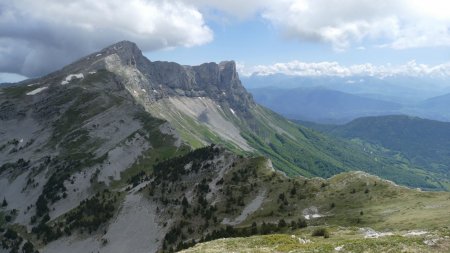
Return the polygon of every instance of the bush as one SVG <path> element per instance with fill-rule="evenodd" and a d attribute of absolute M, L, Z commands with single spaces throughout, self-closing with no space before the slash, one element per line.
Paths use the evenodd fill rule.
<path fill-rule="evenodd" d="M 316 229 L 312 232 L 312 236 L 323 236 L 325 238 L 329 238 L 330 236 L 330 235 L 329 231 L 325 228 L 318 228 Z"/>
<path fill-rule="evenodd" d="M 300 228 L 305 228 L 307 227 L 307 223 L 305 219 L 301 218 L 299 218 L 297 223 L 297 227 Z"/>
<path fill-rule="evenodd" d="M 286 221 L 284 219 L 280 219 L 278 223 L 278 227 L 281 228 L 288 226 L 287 225 Z"/>

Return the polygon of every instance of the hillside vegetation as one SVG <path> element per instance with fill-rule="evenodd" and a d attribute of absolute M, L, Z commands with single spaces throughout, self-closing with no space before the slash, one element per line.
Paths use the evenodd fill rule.
<path fill-rule="evenodd" d="M 380 146 L 392 151 L 393 157 L 398 152 L 412 163 L 433 173 L 437 177 L 442 177 L 441 183 L 444 187 L 448 187 L 450 176 L 450 123 L 424 119 L 401 115 L 393 115 L 391 116 L 367 117 L 357 119 L 344 125 L 334 126 L 309 125 L 312 127 L 332 135 L 343 137 L 349 139 L 357 139 Z"/>

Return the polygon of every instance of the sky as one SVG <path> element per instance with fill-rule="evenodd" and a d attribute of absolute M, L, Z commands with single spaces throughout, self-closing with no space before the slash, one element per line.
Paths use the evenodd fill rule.
<path fill-rule="evenodd" d="M 227 0 L 96 0 L 0 0 L 0 82 L 15 81 L 28 77 L 41 76 L 58 69 L 83 56 L 122 40 L 135 41 L 150 60 L 174 61 L 182 64 L 193 65 L 214 61 L 235 60 L 241 75 L 267 75 L 279 73 L 294 75 L 319 76 L 323 75 L 334 76 L 370 75 L 378 76 L 401 75 L 419 76 L 424 75 L 450 77 L 450 1 L 444 0 L 250 0 L 243 1 Z"/>

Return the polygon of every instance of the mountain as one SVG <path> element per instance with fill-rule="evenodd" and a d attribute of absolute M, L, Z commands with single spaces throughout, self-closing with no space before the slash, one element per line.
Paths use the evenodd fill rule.
<path fill-rule="evenodd" d="M 288 89 L 264 88 L 250 90 L 255 99 L 255 101 L 289 118 L 299 120 L 312 121 L 320 123 L 344 123 L 362 116 L 370 116 L 391 113 L 395 112 L 401 109 L 401 104 L 363 97 L 338 91 L 321 88 L 302 88 Z"/>
<path fill-rule="evenodd" d="M 396 217 L 397 213 L 385 215 L 381 210 L 373 211 L 373 219 L 361 220 L 354 217 L 362 208 L 371 206 L 370 197 L 389 206 L 399 201 L 404 193 L 432 206 L 435 213 L 424 219 L 423 225 L 432 229 L 448 217 L 448 192 L 425 193 L 406 188 L 365 173 L 348 171 L 363 170 L 408 186 L 437 190 L 445 189 L 435 175 L 410 163 L 403 158 L 366 145 L 331 137 L 289 121 L 256 103 L 240 82 L 234 62 L 208 63 L 197 66 L 185 66 L 168 62 L 153 62 L 145 58 L 134 43 L 123 41 L 87 56 L 49 75 L 0 88 L 0 228 L 1 252 L 33 252 L 36 248 L 43 252 L 167 252 L 188 247 L 197 242 L 223 237 L 248 235 L 256 232 L 247 226 L 255 222 L 258 231 L 281 232 L 286 227 L 281 223 L 279 231 L 274 223 L 284 219 L 293 228 L 330 222 L 347 226 L 380 224 L 380 217 Z M 323 213 L 330 214 L 330 218 L 306 221 Z M 405 212 L 416 215 L 407 204 L 398 208 Z M 419 213 L 427 211 L 425 205 L 414 209 Z M 313 177 L 332 177 L 328 180 Z"/>
<path fill-rule="evenodd" d="M 300 76 L 280 74 L 264 75 L 253 74 L 247 77 L 243 77 L 242 79 L 246 87 L 250 89 L 273 87 L 284 89 L 307 88 L 316 88 L 320 87 L 366 97 L 375 98 L 387 101 L 408 105 L 415 104 L 429 98 L 445 94 L 449 92 L 448 83 L 448 78 L 434 77 L 425 76 L 419 77 L 406 76 L 398 75 L 381 77 L 362 75 L 342 77 L 338 76 Z"/>
<path fill-rule="evenodd" d="M 412 162 L 439 174 L 445 178 L 449 178 L 450 154 L 450 123 L 424 119 L 402 115 L 393 115 L 389 116 L 369 117 L 360 118 L 344 125 L 323 127 L 320 129 L 325 132 L 347 138 L 358 138 L 363 140 L 401 153 Z"/>
<path fill-rule="evenodd" d="M 443 110 L 448 108 L 448 105 L 450 105 L 450 94 L 446 94 L 444 95 L 439 96 L 431 98 L 430 98 L 426 100 L 421 103 L 420 107 L 426 109 L 438 111 L 443 111 Z"/>
<path fill-rule="evenodd" d="M 293 76 L 278 74 L 264 76 L 256 74 L 242 79 L 246 87 L 252 91 L 257 101 L 282 114 L 297 120 L 311 121 L 324 124 L 341 124 L 346 123 L 358 117 L 403 114 L 429 119 L 450 122 L 450 116 L 447 109 L 449 88 L 447 78 L 429 77 L 388 76 L 383 78 L 371 76 L 352 76 L 348 77 L 328 76 Z M 278 104 L 276 99 L 271 99 L 274 95 L 285 92 L 282 103 Z M 321 96 L 304 95 L 311 93 L 324 93 L 328 93 Z M 309 103 L 310 99 L 318 99 L 315 103 Z M 345 96 L 343 107 L 339 102 Z M 333 106 L 327 103 L 332 100 Z M 355 100 L 362 102 L 351 103 Z M 304 107 L 298 108 L 299 103 Z M 285 97 L 291 97 L 285 101 Z"/>
<path fill-rule="evenodd" d="M 450 114 L 448 110 L 450 103 L 450 94 L 446 94 L 439 96 L 430 98 L 418 103 L 417 107 L 417 111 L 419 111 L 419 115 L 422 117 L 439 120 L 448 122 L 450 118 Z"/>

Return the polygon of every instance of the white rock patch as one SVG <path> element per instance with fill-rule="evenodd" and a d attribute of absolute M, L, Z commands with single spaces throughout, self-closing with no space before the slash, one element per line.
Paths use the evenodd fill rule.
<path fill-rule="evenodd" d="M 325 215 L 319 214 L 318 209 L 318 208 L 314 206 L 310 206 L 312 207 L 305 208 L 302 212 L 303 215 L 306 220 L 314 219 L 319 218 L 327 216 Z"/>
<path fill-rule="evenodd" d="M 426 231 L 410 231 L 407 233 L 403 235 L 406 236 L 418 236 L 428 234 L 428 232 Z"/>
<path fill-rule="evenodd" d="M 310 215 L 304 215 L 304 218 L 307 220 L 318 218 L 324 217 L 323 215 L 319 214 L 314 214 Z"/>
<path fill-rule="evenodd" d="M 423 243 L 429 246 L 434 246 L 438 243 L 440 239 L 438 238 L 435 238 L 431 239 L 422 241 L 425 242 Z"/>
<path fill-rule="evenodd" d="M 34 95 L 40 93 L 42 91 L 47 89 L 49 87 L 42 87 L 38 88 L 27 93 L 25 94 L 28 95 Z"/>
<path fill-rule="evenodd" d="M 65 85 L 69 83 L 71 80 L 76 79 L 80 79 L 84 78 L 84 77 L 83 73 L 79 73 L 77 74 L 71 74 L 66 77 L 61 83 L 61 85 Z"/>
<path fill-rule="evenodd" d="M 360 228 L 360 231 L 364 234 L 364 238 L 377 238 L 386 236 L 390 236 L 395 235 L 391 232 L 378 232 L 370 228 Z"/>
<path fill-rule="evenodd" d="M 340 251 L 345 247 L 342 245 L 340 246 L 338 246 L 333 249 L 336 251 Z"/>

